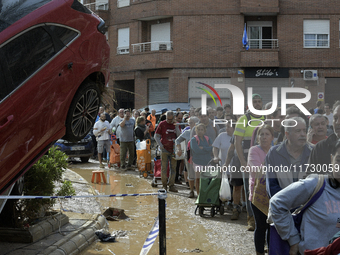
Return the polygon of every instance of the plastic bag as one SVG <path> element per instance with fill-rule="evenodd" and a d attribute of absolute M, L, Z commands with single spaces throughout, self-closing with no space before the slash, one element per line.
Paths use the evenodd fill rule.
<path fill-rule="evenodd" d="M 146 140 L 142 141 L 141 140 L 140 142 L 138 138 L 136 145 L 136 150 L 146 150 Z"/>
<path fill-rule="evenodd" d="M 229 183 L 227 173 L 225 172 L 222 173 L 221 184 L 219 194 L 220 200 L 223 202 L 230 200 L 231 200 L 231 192 Z"/>
<path fill-rule="evenodd" d="M 178 149 L 176 145 L 174 145 L 174 149 L 175 157 L 173 157 L 177 160 L 182 160 L 186 158 L 186 146 L 185 141 L 183 141 L 180 143 L 182 152 L 181 156 L 179 156 L 177 155 Z"/>

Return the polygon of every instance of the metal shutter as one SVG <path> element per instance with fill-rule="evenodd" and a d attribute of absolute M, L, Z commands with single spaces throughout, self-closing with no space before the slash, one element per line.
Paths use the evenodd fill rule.
<path fill-rule="evenodd" d="M 148 104 L 150 105 L 160 103 L 165 103 L 169 102 L 169 82 L 168 78 L 164 79 L 149 79 L 148 82 Z"/>
<path fill-rule="evenodd" d="M 326 78 L 325 93 L 325 103 L 329 103 L 332 109 L 333 104 L 338 100 L 340 100 L 340 96 L 339 98 L 340 92 L 340 85 L 339 87 L 340 82 L 340 78 Z M 319 91 L 317 92 L 321 92 L 323 91 Z"/>
<path fill-rule="evenodd" d="M 261 95 L 264 107 L 266 103 L 274 101 L 273 100 L 272 89 L 272 87 L 277 87 L 278 89 L 278 107 L 282 106 L 281 105 L 281 87 L 290 87 L 289 84 L 289 79 L 285 78 L 246 78 L 245 81 L 246 86 L 245 99 L 245 103 L 247 106 L 247 88 L 252 86 L 253 90 L 253 94 L 257 94 Z"/>

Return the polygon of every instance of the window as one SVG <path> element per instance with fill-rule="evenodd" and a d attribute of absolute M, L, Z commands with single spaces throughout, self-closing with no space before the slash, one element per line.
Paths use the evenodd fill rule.
<path fill-rule="evenodd" d="M 129 52 L 129 28 L 121 28 L 123 29 L 118 29 L 118 41 L 117 54 L 128 54 Z"/>
<path fill-rule="evenodd" d="M 250 21 L 247 23 L 248 29 L 249 45 L 250 49 L 270 49 L 274 47 L 274 43 L 272 36 L 272 21 Z"/>
<path fill-rule="evenodd" d="M 170 37 L 171 35 L 170 22 L 166 22 L 168 23 L 164 23 L 151 25 L 151 51 L 166 50 L 171 50 L 171 41 Z"/>
<path fill-rule="evenodd" d="M 304 48 L 329 48 L 329 37 L 330 25 L 329 20 L 304 20 L 303 26 L 304 32 Z"/>
<path fill-rule="evenodd" d="M 148 82 L 148 103 L 149 105 L 153 104 L 162 103 L 168 103 L 169 101 L 169 79 L 165 78 L 166 79 L 149 79 Z"/>
<path fill-rule="evenodd" d="M 1 16 L 0 23 L 0 32 L 1 32 L 8 27 L 17 21 L 44 5 L 52 1 L 53 0 L 39 0 L 41 1 L 33 0 L 27 0 L 25 1 L 0 1 L 0 18 Z"/>
<path fill-rule="evenodd" d="M 50 26 L 48 26 L 51 31 L 62 41 L 65 46 L 69 44 L 72 40 L 78 36 L 78 34 L 76 31 L 69 29 L 65 27 L 52 25 Z"/>
<path fill-rule="evenodd" d="M 37 27 L 26 32 L 8 43 L 2 47 L 3 53 L 12 82 L 11 91 L 12 91 L 28 78 L 41 67 L 53 57 L 56 53 L 53 42 L 51 36 L 47 33 L 43 27 Z"/>

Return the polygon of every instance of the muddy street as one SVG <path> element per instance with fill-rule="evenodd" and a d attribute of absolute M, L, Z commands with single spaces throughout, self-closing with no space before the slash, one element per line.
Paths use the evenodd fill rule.
<path fill-rule="evenodd" d="M 194 214 L 195 208 L 195 199 L 187 198 L 189 191 L 184 184 L 182 185 L 176 185 L 180 193 L 168 193 L 167 199 L 166 220 L 167 254 L 183 254 L 187 253 L 212 254 L 254 254 L 253 239 L 253 232 L 246 231 L 246 213 L 242 213 L 239 221 L 230 221 L 231 212 L 226 207 L 224 216 L 218 214 L 212 218 L 209 216 L 203 218 Z M 98 241 L 91 245 L 83 254 L 114 254 L 118 255 L 125 254 L 138 255 L 158 214 L 158 200 L 157 196 L 146 196 L 144 197 L 128 197 L 98 198 L 98 208 L 88 208 L 91 212 L 99 210 L 103 211 L 105 208 L 110 207 L 124 209 L 126 215 L 131 219 L 116 221 L 109 221 L 109 233 L 120 231 L 115 243 L 103 243 Z M 69 166 L 69 168 L 83 177 L 91 186 L 95 191 L 101 194 L 148 193 L 152 193 L 157 192 L 161 185 L 156 188 L 151 187 L 151 176 L 146 179 L 139 177 L 138 171 L 121 171 L 114 168 L 109 169 L 105 167 L 105 175 L 107 179 L 107 184 L 100 183 L 96 184 L 91 183 L 92 171 L 99 170 L 97 161 L 91 161 L 88 163 L 81 163 L 74 160 Z M 158 254 L 158 237 L 149 253 L 154 255 Z M 84 206 L 86 209 L 86 202 L 79 202 L 78 210 L 84 213 Z M 63 206 L 67 209 L 67 205 Z"/>

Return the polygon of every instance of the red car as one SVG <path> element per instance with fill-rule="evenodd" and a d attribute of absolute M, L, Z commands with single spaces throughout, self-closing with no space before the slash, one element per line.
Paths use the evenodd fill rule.
<path fill-rule="evenodd" d="M 12 185 L 57 140 L 62 137 L 70 141 L 76 141 L 82 139 L 92 128 L 97 116 L 101 95 L 109 78 L 109 46 L 106 39 L 104 21 L 85 7 L 77 0 L 1 0 L 0 5 L 0 195 Z"/>

